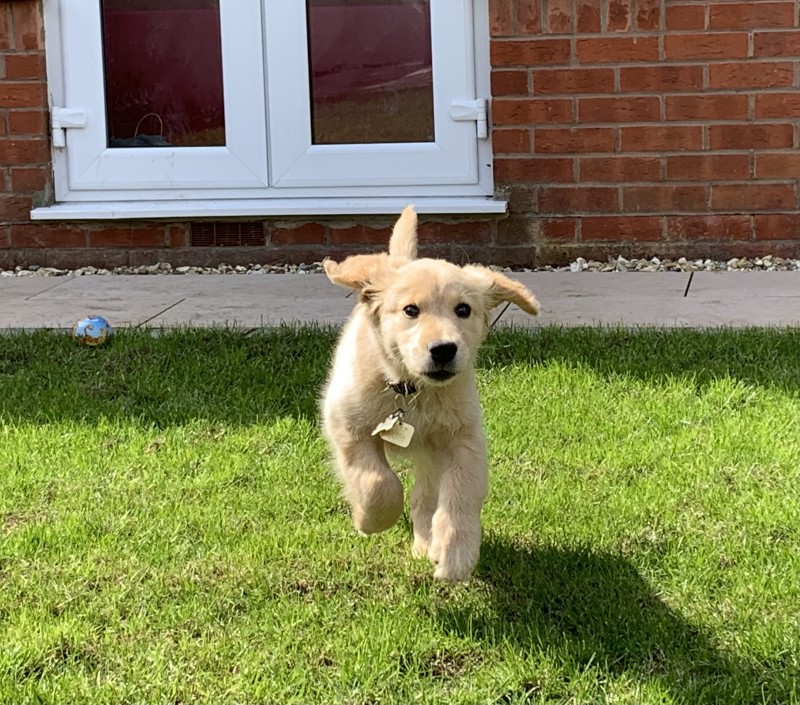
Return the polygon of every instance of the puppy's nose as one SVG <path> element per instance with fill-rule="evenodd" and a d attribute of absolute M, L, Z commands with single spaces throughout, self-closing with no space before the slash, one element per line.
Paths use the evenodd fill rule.
<path fill-rule="evenodd" d="M 454 343 L 436 341 L 429 344 L 428 348 L 434 362 L 438 364 L 446 364 L 450 362 L 455 358 L 457 351 L 457 345 Z"/>

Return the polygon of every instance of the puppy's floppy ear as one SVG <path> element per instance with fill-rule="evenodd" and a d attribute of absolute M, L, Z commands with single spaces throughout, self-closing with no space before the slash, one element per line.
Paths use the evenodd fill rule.
<path fill-rule="evenodd" d="M 408 205 L 403 211 L 394 226 L 389 245 L 389 255 L 408 259 L 416 259 L 417 253 L 417 224 L 418 220 L 416 212 L 413 205 Z"/>
<path fill-rule="evenodd" d="M 486 285 L 486 292 L 490 309 L 505 301 L 515 304 L 524 311 L 532 315 L 538 315 L 540 308 L 539 303 L 533 294 L 523 284 L 504 275 L 482 266 L 471 265 L 464 268 L 480 274 Z"/>
<path fill-rule="evenodd" d="M 383 254 L 359 255 L 352 256 L 339 263 L 337 263 L 330 259 L 325 259 L 322 264 L 326 274 L 332 283 L 353 290 L 361 290 L 370 285 L 374 280 L 379 272 L 388 265 L 388 255 Z"/>
<path fill-rule="evenodd" d="M 326 259 L 321 263 L 331 283 L 361 292 L 361 299 L 370 298 L 375 289 L 375 281 L 382 272 L 398 268 L 409 259 L 415 259 L 417 252 L 417 215 L 412 204 L 405 208 L 394 226 L 390 240 L 388 253 L 360 255 L 351 256 L 339 263 Z"/>
<path fill-rule="evenodd" d="M 392 260 L 386 253 L 371 255 L 357 255 L 349 257 L 339 264 L 327 258 L 322 263 L 326 274 L 332 283 L 357 291 L 359 295 L 359 302 L 378 304 L 381 287 L 376 283 L 391 266 Z"/>

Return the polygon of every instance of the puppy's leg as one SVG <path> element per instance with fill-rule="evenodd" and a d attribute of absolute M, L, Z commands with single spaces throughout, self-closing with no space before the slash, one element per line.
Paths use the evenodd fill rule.
<path fill-rule="evenodd" d="M 370 534 L 386 530 L 395 524 L 403 509 L 403 489 L 401 481 L 391 469 L 386 459 L 382 440 L 375 438 L 356 440 L 337 445 L 337 462 L 339 474 L 343 482 L 345 495 L 350 502 L 354 526 L 363 534 Z"/>
<path fill-rule="evenodd" d="M 487 491 L 488 478 L 485 445 L 482 434 L 479 430 L 478 435 L 461 441 L 437 454 L 437 459 L 441 474 L 437 508 L 432 519 L 432 537 L 429 557 L 436 564 L 434 578 L 455 581 L 468 579 L 478 561 L 481 536 L 480 516 L 483 502 Z"/>
<path fill-rule="evenodd" d="M 415 557 L 422 558 L 428 555 L 431 539 L 432 518 L 438 504 L 438 478 L 432 458 L 427 454 L 420 453 L 414 457 L 415 469 L 415 479 L 410 495 L 410 511 L 413 528 L 414 540 L 412 552 Z"/>

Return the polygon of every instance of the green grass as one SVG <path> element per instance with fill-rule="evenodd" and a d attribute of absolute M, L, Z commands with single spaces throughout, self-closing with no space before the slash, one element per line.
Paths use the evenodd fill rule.
<path fill-rule="evenodd" d="M 479 374 L 491 452 L 491 489 L 484 512 L 483 556 L 471 584 L 434 583 L 428 563 L 411 558 L 408 518 L 383 536 L 357 538 L 330 472 L 316 421 L 316 399 L 336 336 L 330 330 L 280 329 L 249 336 L 235 331 L 122 332 L 102 349 L 81 348 L 64 336 L 43 333 L 0 335 L 0 702 L 694 703 L 799 703 L 800 694 L 800 330 L 696 333 L 583 329 L 493 333 L 485 347 Z"/>

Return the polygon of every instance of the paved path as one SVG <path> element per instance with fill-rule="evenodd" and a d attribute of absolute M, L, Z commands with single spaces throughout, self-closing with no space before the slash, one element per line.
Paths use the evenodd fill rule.
<path fill-rule="evenodd" d="M 323 274 L 184 275 L 47 277 L 0 277 L 0 329 L 71 328 L 78 319 L 90 314 L 103 315 L 116 327 L 145 325 L 149 327 L 231 325 L 249 328 L 288 322 L 338 324 L 344 322 L 354 303 L 345 290 L 331 285 Z M 800 325 L 800 272 L 605 273 L 541 273 L 512 274 L 535 292 L 543 307 L 542 315 L 533 319 L 511 306 L 501 314 L 498 325 L 607 325 L 687 327 Z"/>

